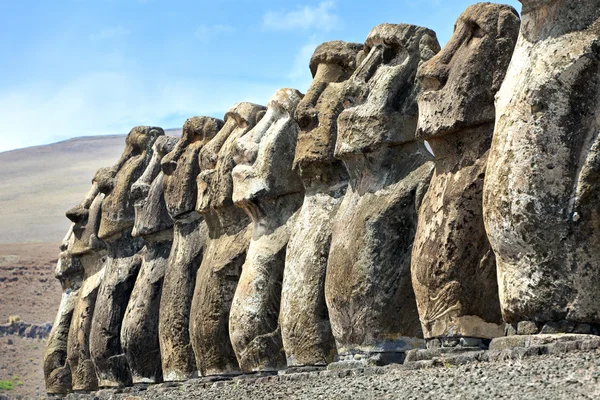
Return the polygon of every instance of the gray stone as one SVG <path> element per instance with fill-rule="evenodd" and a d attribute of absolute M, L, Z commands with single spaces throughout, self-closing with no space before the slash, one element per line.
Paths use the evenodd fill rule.
<path fill-rule="evenodd" d="M 92 182 L 92 188 L 82 203 L 67 212 L 67 217 L 74 223 L 73 228 L 74 241 L 72 250 L 72 254 L 79 257 L 83 270 L 83 279 L 71 321 L 68 338 L 67 351 L 67 358 L 72 377 L 72 390 L 77 391 L 89 391 L 98 389 L 98 382 L 95 369 L 91 359 L 90 350 L 90 335 L 92 320 L 99 288 L 104 275 L 107 256 L 106 247 L 103 241 L 98 238 L 98 231 L 100 224 L 102 203 L 106 195 L 99 193 L 98 180 L 106 173 L 106 169 L 101 169 L 96 174 Z"/>
<path fill-rule="evenodd" d="M 161 128 L 144 126 L 139 126 L 132 129 L 126 139 L 126 145 L 120 160 L 106 173 L 98 178 L 98 189 L 106 196 L 102 203 L 102 215 L 99 228 L 98 237 L 107 244 L 107 259 L 92 319 L 90 333 L 90 353 L 98 378 L 98 387 L 120 387 L 132 384 L 131 373 L 120 342 L 120 333 L 123 319 L 131 293 L 141 265 L 141 258 L 138 252 L 143 248 L 143 239 L 131 237 L 135 216 L 134 206 L 131 194 L 131 186 L 143 173 L 152 156 L 152 148 L 156 139 L 165 134 Z"/>
<path fill-rule="evenodd" d="M 587 324 L 577 324 L 575 328 L 573 329 L 573 333 L 582 334 L 590 334 L 592 333 L 592 329 L 591 325 Z"/>
<path fill-rule="evenodd" d="M 300 127 L 293 165 L 298 168 L 305 190 L 305 197 L 287 247 L 285 271 L 283 280 L 280 319 L 283 343 L 288 367 L 312 365 L 332 362 L 335 356 L 335 345 L 328 317 L 324 291 L 325 278 L 331 238 L 331 221 L 341 202 L 346 190 L 348 175 L 342 163 L 334 158 L 334 151 L 337 135 L 337 119 L 343 108 L 343 84 L 355 70 L 357 53 L 363 48 L 358 44 L 336 41 L 320 44 L 311 58 L 310 67 L 313 74 L 313 81 L 306 95 L 297 107 L 294 117 Z"/>
<path fill-rule="evenodd" d="M 62 251 L 59 256 L 56 268 L 55 276 L 60 281 L 63 292 L 60 303 L 51 332 L 46 343 L 43 364 L 46 392 L 50 394 L 65 394 L 72 390 L 72 376 L 67 357 L 69 331 L 73 314 L 77 301 L 79 292 L 83 279 L 83 267 L 79 258 L 71 253 L 75 239 L 73 235 L 73 226 L 71 226 L 61 246 Z M 29 332 L 32 337 L 36 335 L 33 329 Z"/>
<path fill-rule="evenodd" d="M 517 333 L 517 324 L 505 324 L 505 332 L 504 336 L 509 336 L 518 334 Z"/>
<path fill-rule="evenodd" d="M 177 139 L 172 137 L 160 136 L 154 144 L 152 157 L 141 177 L 132 185 L 131 189 L 135 212 L 135 219 L 132 236 L 144 238 L 145 246 L 140 252 L 142 263 L 124 315 L 121 331 L 121 343 L 131 371 L 133 384 L 162 382 L 162 369 L 159 345 L 158 324 L 159 307 L 164 277 L 173 239 L 173 222 L 167 211 L 164 196 L 161 162 L 162 157 L 173 149 Z"/>
<path fill-rule="evenodd" d="M 501 84 L 509 64 L 519 29 L 519 14 L 510 6 L 487 3 L 479 3 L 469 7 L 457 20 L 453 37 L 437 55 L 420 66 L 417 77 L 422 89 L 418 97 L 419 111 L 419 123 L 417 137 L 428 141 L 435 156 L 435 170 L 419 214 L 419 223 L 412 252 L 412 281 L 425 338 L 460 336 L 491 339 L 503 335 L 504 329 L 498 295 L 495 259 L 486 235 L 483 219 L 482 196 L 487 159 L 494 128 L 494 97 Z"/>
<path fill-rule="evenodd" d="M 338 118 L 338 136 L 334 155 L 344 162 L 350 177 L 348 189 L 332 222 L 332 241 L 329 255 L 325 285 L 325 293 L 332 330 L 340 356 L 359 353 L 368 355 L 389 352 L 391 356 L 424 345 L 410 275 L 410 260 L 419 207 L 433 171 L 432 158 L 421 141 L 416 140 L 417 110 L 416 98 L 418 91 L 415 78 L 418 65 L 434 56 L 439 49 L 435 33 L 427 29 L 409 25 L 382 24 L 372 30 L 365 43 L 364 60 L 345 85 L 344 110 Z"/>
<path fill-rule="evenodd" d="M 297 172 L 292 168 L 299 128 L 292 116 L 303 95 L 295 89 L 281 89 L 274 94 L 268 104 L 266 113 L 257 125 L 237 141 L 238 151 L 236 158 L 237 164 L 233 170 L 233 202 L 249 215 L 253 222 L 253 234 L 230 310 L 229 329 L 231 341 L 241 369 L 245 372 L 276 371 L 286 366 L 279 324 L 279 314 L 282 282 L 285 263 L 286 249 L 297 214 L 304 198 L 303 187 Z"/>
<path fill-rule="evenodd" d="M 539 334 L 535 335 L 520 335 L 498 338 L 493 339 L 490 345 L 490 350 L 495 351 L 499 351 L 508 350 L 516 348 L 520 348 L 536 346 L 542 346 L 553 345 L 557 343 L 569 342 L 576 343 L 582 343 L 586 341 L 592 341 L 600 346 L 600 338 L 593 335 L 569 334 Z"/>
<path fill-rule="evenodd" d="M 233 158 L 236 150 L 236 141 L 254 127 L 264 113 L 264 107 L 249 103 L 237 103 L 226 113 L 224 125 L 214 138 L 204 146 L 199 155 L 199 160 L 201 171 L 197 179 L 198 195 L 196 209 L 203 217 L 209 230 L 203 258 L 197 273 L 195 289 L 190 314 L 190 337 L 199 373 L 204 376 L 241 373 L 229 336 L 229 319 L 231 305 L 246 256 L 252 233 L 251 221 L 244 211 L 235 206 L 232 199 L 233 187 L 232 171 L 235 165 Z"/>
<path fill-rule="evenodd" d="M 570 333 L 572 333 L 576 325 L 576 324 L 572 322 L 563 320 L 564 321 L 553 322 L 549 322 L 544 325 L 539 333 L 546 334 Z"/>
<path fill-rule="evenodd" d="M 536 323 L 535 323 L 531 321 L 522 321 L 518 323 L 517 328 L 517 334 L 522 335 L 531 335 L 539 333 L 539 329 Z M 544 333 L 550 333 L 548 332 L 541 332 Z"/>
<path fill-rule="evenodd" d="M 497 121 L 489 158 L 484 189 L 484 218 L 489 239 L 496 255 L 502 313 L 507 322 L 532 321 L 543 323 L 565 320 L 590 324 L 600 324 L 600 303 L 597 296 L 600 283 L 600 181 L 598 177 L 600 153 L 600 100 L 600 0 L 583 0 L 579 2 L 522 0 L 523 5 L 521 33 L 506 78 L 497 96 Z"/>
<path fill-rule="evenodd" d="M 161 163 L 164 179 L 165 202 L 170 215 L 174 222 L 174 231 L 173 242 L 164 279 L 159 314 L 159 338 L 164 381 L 181 381 L 196 377 L 198 369 L 190 340 L 190 312 L 197 272 L 201 262 L 207 239 L 208 230 L 201 216 L 195 211 L 198 191 L 196 182 L 200 169 L 198 156 L 202 149 L 219 131 L 223 125 L 223 121 L 215 118 L 205 117 L 195 117 L 187 120 L 184 124 L 182 135 L 172 151 L 163 157 Z"/>

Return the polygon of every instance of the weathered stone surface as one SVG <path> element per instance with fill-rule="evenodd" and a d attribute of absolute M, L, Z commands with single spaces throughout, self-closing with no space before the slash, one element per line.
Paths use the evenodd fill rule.
<path fill-rule="evenodd" d="M 234 167 L 235 144 L 237 140 L 255 126 L 264 113 L 264 107 L 249 103 L 237 103 L 226 113 L 224 125 L 219 132 L 200 152 L 200 174 L 197 181 L 198 189 L 198 199 L 196 210 L 204 217 L 208 230 L 208 236 L 203 259 L 197 274 L 194 295 L 190 313 L 190 335 L 199 373 L 204 376 L 236 374 L 240 373 L 239 365 L 229 338 L 229 312 L 251 237 L 251 221 L 244 211 L 236 207 L 232 202 L 233 182 L 231 174 Z"/>
<path fill-rule="evenodd" d="M 190 338 L 190 311 L 195 284 L 197 271 L 202 259 L 208 233 L 206 225 L 201 217 L 195 210 L 197 199 L 197 176 L 200 171 L 198 156 L 200 151 L 219 131 L 223 125 L 223 120 L 207 117 L 193 117 L 185 122 L 182 135 L 172 151 L 162 159 L 162 169 L 165 175 L 164 186 L 166 205 L 170 215 L 174 221 L 174 239 L 164 280 L 159 313 L 159 339 L 162 359 L 163 379 L 167 381 L 181 381 L 197 376 L 197 369 Z"/>
<path fill-rule="evenodd" d="M 430 155 L 421 141 L 416 141 L 417 110 L 415 77 L 418 65 L 434 56 L 439 48 L 434 32 L 417 26 L 384 24 L 373 28 L 365 43 L 366 57 L 346 84 L 345 109 L 339 116 L 335 155 L 344 161 L 350 175 L 348 190 L 333 221 L 331 250 L 329 256 L 325 286 L 325 294 L 333 333 L 340 357 L 358 353 L 377 358 L 386 358 L 424 344 L 410 276 L 411 249 L 416 228 L 418 209 L 429 182 L 433 168 Z"/>
<path fill-rule="evenodd" d="M 237 164 L 233 171 L 233 200 L 237 206 L 243 208 L 253 221 L 252 237 L 240 278 L 231 307 L 229 324 L 230 338 L 241 369 L 245 372 L 273 371 L 285 367 L 285 356 L 278 322 L 286 248 L 295 219 L 304 197 L 302 184 L 293 163 L 299 128 L 293 117 L 295 110 L 303 95 L 295 89 L 280 89 L 269 101 L 266 114 L 255 127 L 237 141 L 239 152 L 235 159 Z"/>
<path fill-rule="evenodd" d="M 46 345 L 43 366 L 47 394 L 65 394 L 72 390 L 72 382 L 71 371 L 67 359 L 68 336 L 73 313 L 83 278 L 83 268 L 78 257 L 71 254 L 70 250 L 73 246 L 74 241 L 73 232 L 73 226 L 71 226 L 61 246 L 61 250 L 56 267 L 55 276 L 60 281 L 63 292 L 55 320 Z"/>
<path fill-rule="evenodd" d="M 343 82 L 349 78 L 356 68 L 356 56 L 363 46 L 359 44 L 334 41 L 321 44 L 311 58 L 310 67 L 313 74 L 313 81 L 307 93 L 296 109 L 295 118 L 301 129 L 298 135 L 294 164 L 298 168 L 305 190 L 305 198 L 289 240 L 286 256 L 286 263 L 282 289 L 280 320 L 283 343 L 288 367 L 324 365 L 332 361 L 335 355 L 335 345 L 329 322 L 324 290 L 325 276 L 331 238 L 331 222 L 346 191 L 348 176 L 342 162 L 334 158 L 334 151 L 337 134 L 337 119 L 343 108 Z"/>
<path fill-rule="evenodd" d="M 520 335 L 533 335 L 539 333 L 539 330 L 538 325 L 531 321 L 520 321 L 517 326 L 517 334 Z"/>
<path fill-rule="evenodd" d="M 123 320 L 121 331 L 121 343 L 131 371 L 133 384 L 162 382 L 162 369 L 158 335 L 158 315 L 164 277 L 173 239 L 173 222 L 168 213 L 164 199 L 163 180 L 164 175 L 161 169 L 161 159 L 175 147 L 177 139 L 172 137 L 160 136 L 154 144 L 152 157 L 142 176 L 133 184 L 131 189 L 135 210 L 135 219 L 132 236 L 144 238 L 145 245 L 140 254 L 142 262 Z"/>
<path fill-rule="evenodd" d="M 509 349 L 548 345 L 555 344 L 572 342 L 581 343 L 590 341 L 596 344 L 596 347 L 600 347 L 600 339 L 596 336 L 592 335 L 570 334 L 540 334 L 536 335 L 518 335 L 506 337 L 501 337 L 493 339 L 490 345 L 490 350 L 493 351 L 509 350 Z"/>
<path fill-rule="evenodd" d="M 563 320 L 596 325 L 600 322 L 600 303 L 597 296 L 600 283 L 600 211 L 599 207 L 600 129 L 600 0 L 570 2 L 563 0 L 523 0 L 522 28 L 512 61 L 496 101 L 497 120 L 487 168 L 484 190 L 484 216 L 487 233 L 497 260 L 500 302 L 505 321 L 514 323 L 525 320 L 543 323 Z"/>
<path fill-rule="evenodd" d="M 446 337 L 469 337 L 490 339 L 505 334 L 498 296 L 495 258 L 488 241 L 483 221 L 482 193 L 487 159 L 492 138 L 495 118 L 494 97 L 501 84 L 510 61 L 519 30 L 519 18 L 516 10 L 509 6 L 487 3 L 479 3 L 468 8 L 457 20 L 454 33 L 448 44 L 435 57 L 420 66 L 417 76 L 423 90 L 418 97 L 419 113 L 418 137 L 428 141 L 435 156 L 435 169 L 428 191 L 423 200 L 413 249 L 411 266 L 413 285 L 425 338 Z"/>
<path fill-rule="evenodd" d="M 90 332 L 90 352 L 98 378 L 98 386 L 103 387 L 127 386 L 132 383 L 131 373 L 120 342 L 120 333 L 123 319 L 130 296 L 141 265 L 141 256 L 137 253 L 143 248 L 143 239 L 131 237 L 135 214 L 133 200 L 130 191 L 133 184 L 143 173 L 152 156 L 152 147 L 156 139 L 165 134 L 161 128 L 151 127 L 134 127 L 127 137 L 125 150 L 120 159 L 107 175 L 99 178 L 98 183 L 101 192 L 106 195 L 102 205 L 102 217 L 99 230 L 99 236 L 107 245 L 108 254 L 103 278 L 100 284 Z"/>
<path fill-rule="evenodd" d="M 91 325 L 99 287 L 104 274 L 107 256 L 104 242 L 98 238 L 98 233 L 102 211 L 102 205 L 105 195 L 99 192 L 98 179 L 106 173 L 107 169 L 101 169 L 95 174 L 89 194 L 81 204 L 68 211 L 67 215 L 74 224 L 73 229 L 74 242 L 71 253 L 80 258 L 83 270 L 83 280 L 74 309 L 68 336 L 67 357 L 72 376 L 72 388 L 76 391 L 89 391 L 98 389 L 98 383 L 95 369 L 91 359 L 90 350 L 90 337 Z"/>

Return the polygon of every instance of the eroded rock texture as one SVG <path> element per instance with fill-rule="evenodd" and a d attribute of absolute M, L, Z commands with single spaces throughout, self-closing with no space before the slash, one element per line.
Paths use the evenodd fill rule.
<path fill-rule="evenodd" d="M 207 117 L 193 117 L 185 122 L 182 135 L 172 151 L 162 159 L 162 169 L 165 174 L 164 181 L 165 200 L 169 215 L 174 219 L 174 234 L 173 243 L 164 280 L 159 313 L 159 339 L 162 359 L 163 379 L 167 381 L 181 381 L 197 376 L 197 369 L 189 334 L 190 312 L 197 271 L 202 259 L 208 232 L 202 217 L 195 211 L 197 199 L 197 177 L 200 171 L 198 157 L 200 151 L 219 131 L 223 125 L 223 120 Z"/>
<path fill-rule="evenodd" d="M 219 132 L 200 152 L 200 166 L 201 172 L 198 178 L 198 200 L 196 209 L 204 217 L 208 230 L 208 237 L 202 262 L 198 271 L 190 317 L 190 334 L 199 373 L 204 376 L 211 375 L 228 375 L 240 373 L 239 365 L 229 338 L 229 319 L 231 304 L 246 256 L 252 232 L 250 219 L 245 212 L 234 205 L 232 200 L 233 186 L 232 173 L 237 140 L 255 126 L 264 113 L 264 107 L 249 103 L 237 103 L 225 114 L 225 123 Z"/>
<path fill-rule="evenodd" d="M 566 320 L 568 326 L 575 322 L 600 324 L 600 303 L 597 296 L 600 283 L 600 138 L 600 0 L 586 0 L 575 2 L 563 0 L 523 0 L 522 27 L 513 58 L 496 102 L 497 119 L 484 186 L 484 216 L 487 233 L 497 260 L 500 300 L 504 319 L 508 322 L 532 321 L 539 324 Z"/>
<path fill-rule="evenodd" d="M 334 151 L 337 135 L 337 119 L 343 108 L 343 84 L 355 71 L 357 54 L 363 48 L 361 44 L 334 41 L 321 44 L 315 51 L 310 62 L 313 81 L 307 93 L 296 109 L 295 118 L 300 127 L 294 162 L 299 171 L 305 190 L 305 197 L 288 243 L 281 301 L 280 322 L 284 349 L 288 367 L 324 365 L 332 361 L 335 355 L 335 345 L 329 322 L 324 290 L 325 276 L 331 240 L 331 220 L 337 211 L 347 187 L 348 175 L 341 161 L 334 159 Z"/>
<path fill-rule="evenodd" d="M 498 296 L 495 259 L 486 235 L 483 220 L 482 196 L 486 164 L 493 133 L 495 116 L 494 97 L 499 89 L 510 61 L 519 30 L 519 16 L 512 7 L 487 3 L 470 6 L 457 20 L 453 37 L 440 53 L 419 68 L 418 77 L 422 90 L 418 98 L 419 112 L 418 137 L 428 141 L 435 155 L 435 171 L 421 208 L 412 254 L 412 279 L 425 339 L 440 337 L 466 337 L 488 339 L 504 335 L 504 330 Z"/>
<path fill-rule="evenodd" d="M 98 389 L 98 382 L 95 369 L 90 355 L 90 335 L 92 320 L 99 288 L 104 274 L 107 256 L 105 244 L 98 237 L 103 202 L 105 195 L 99 192 L 98 179 L 106 173 L 108 169 L 100 169 L 94 177 L 90 191 L 83 202 L 67 212 L 67 216 L 73 223 L 73 234 L 74 240 L 71 252 L 72 256 L 79 257 L 83 270 L 83 281 L 80 287 L 69 330 L 67 350 L 67 357 L 72 377 L 72 390 L 77 391 L 90 391 Z"/>
<path fill-rule="evenodd" d="M 79 257 L 72 255 L 70 251 L 74 244 L 73 227 L 72 225 L 61 245 L 61 250 L 56 267 L 55 276 L 60 282 L 63 292 L 55 320 L 46 344 L 43 367 L 47 394 L 65 394 L 72 390 L 72 376 L 67 357 L 68 337 L 72 318 L 83 278 L 83 269 Z"/>
<path fill-rule="evenodd" d="M 345 109 L 338 118 L 338 137 L 334 155 L 344 161 L 350 175 L 349 186 L 332 224 L 332 240 L 327 269 L 325 293 L 332 330 L 341 360 L 346 360 L 356 354 L 364 356 L 367 362 L 381 362 L 402 361 L 405 351 L 422 345 L 422 333 L 411 283 L 410 264 L 412 246 L 420 203 L 429 183 L 433 169 L 432 158 L 422 142 L 415 139 L 417 120 L 417 98 L 418 88 L 415 80 L 418 64 L 433 57 L 440 49 L 434 32 L 418 26 L 383 24 L 372 29 L 365 43 L 365 58 L 346 84 Z"/>
<path fill-rule="evenodd" d="M 138 253 L 143 248 L 143 239 L 133 238 L 131 234 L 135 219 L 134 202 L 130 191 L 133 184 L 143 173 L 152 155 L 152 147 L 158 136 L 165 135 L 161 127 L 134 127 L 126 138 L 126 147 L 120 159 L 114 167 L 98 180 L 100 191 L 106 195 L 102 205 L 102 216 L 98 235 L 107 245 L 108 255 L 103 278 L 101 283 L 93 316 L 90 334 L 90 351 L 98 378 L 98 386 L 103 387 L 112 387 L 132 385 L 131 373 L 119 339 L 123 319 L 131 293 L 141 265 L 141 257 Z"/>
<path fill-rule="evenodd" d="M 164 199 L 163 180 L 164 175 L 161 169 L 161 161 L 164 155 L 170 152 L 177 142 L 177 138 L 161 136 L 154 143 L 152 157 L 142 176 L 132 185 L 131 194 L 134 200 L 135 218 L 132 236 L 144 238 L 145 246 L 140 252 L 142 263 L 124 317 L 121 330 L 121 343 L 131 371 L 133 383 L 154 383 L 162 381 L 162 370 L 158 330 L 158 315 L 164 277 L 173 239 L 173 222 L 168 213 Z"/>
<path fill-rule="evenodd" d="M 230 310 L 229 329 L 231 341 L 241 369 L 245 372 L 278 370 L 286 365 L 278 319 L 279 315 L 282 281 L 285 262 L 286 248 L 295 219 L 304 197 L 302 184 L 297 173 L 293 168 L 293 163 L 299 128 L 293 117 L 296 108 L 303 95 L 295 89 L 280 89 L 269 101 L 266 113 L 257 125 L 237 141 L 238 151 L 236 158 L 237 165 L 233 170 L 233 201 L 247 212 L 253 222 L 252 237 L 240 278 Z"/>

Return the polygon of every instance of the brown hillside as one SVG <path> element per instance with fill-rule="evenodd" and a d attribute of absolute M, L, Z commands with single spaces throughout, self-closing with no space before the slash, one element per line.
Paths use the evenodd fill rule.
<path fill-rule="evenodd" d="M 60 242 L 69 227 L 69 223 L 64 212 L 83 199 L 89 188 L 92 177 L 98 168 L 114 164 L 118 159 L 125 145 L 125 135 L 82 137 L 43 146 L 38 146 L 0 153 L 0 243 L 51 242 Z M 167 135 L 180 136 L 181 130 L 167 130 Z"/>

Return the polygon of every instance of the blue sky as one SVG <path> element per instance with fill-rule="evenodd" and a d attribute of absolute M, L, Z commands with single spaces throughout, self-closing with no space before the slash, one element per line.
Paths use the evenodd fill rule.
<path fill-rule="evenodd" d="M 305 92 L 311 81 L 308 62 L 316 45 L 329 40 L 363 42 L 371 28 L 380 23 L 410 23 L 435 29 L 442 45 L 450 38 L 456 18 L 473 2 L 460 0 L 401 0 L 376 2 L 329 0 L 304 1 L 242 0 L 35 0 L 23 1 L 0 0 L 0 125 L 0 151 L 54 142 L 76 136 L 127 133 L 134 125 L 156 125 L 165 128 L 181 127 L 186 118 L 197 115 L 223 117 L 225 111 L 237 101 L 248 101 L 264 104 L 277 88 L 293 87 Z M 520 10 L 520 3 L 515 0 L 499 2 L 509 4 Z"/>

